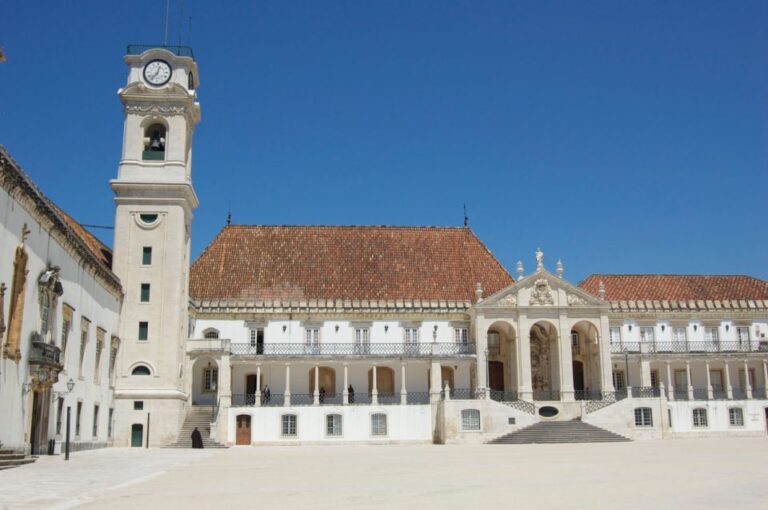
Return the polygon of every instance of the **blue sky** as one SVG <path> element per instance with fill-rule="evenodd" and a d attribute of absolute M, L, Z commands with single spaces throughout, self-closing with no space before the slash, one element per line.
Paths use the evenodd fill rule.
<path fill-rule="evenodd" d="M 179 21 L 192 17 L 191 42 L 200 67 L 202 119 L 194 138 L 193 179 L 201 203 L 193 227 L 193 256 L 197 256 L 223 225 L 230 206 L 235 224 L 333 224 L 460 225 L 466 202 L 472 228 L 511 273 L 519 257 L 531 271 L 534 249 L 541 245 L 550 269 L 562 257 L 569 280 L 577 281 L 591 272 L 749 274 L 768 279 L 768 67 L 766 63 L 768 2 L 649 1 L 413 2 L 212 2 L 172 0 L 169 41 L 179 42 Z M 82 223 L 112 224 L 114 210 L 108 180 L 116 175 L 122 134 L 122 112 L 115 91 L 124 84 L 126 68 L 122 60 L 126 44 L 163 41 L 163 0 L 50 2 L 2 0 L 0 41 L 8 60 L 0 66 L 0 141 L 52 199 Z M 97 232 L 110 245 L 112 233 Z"/>

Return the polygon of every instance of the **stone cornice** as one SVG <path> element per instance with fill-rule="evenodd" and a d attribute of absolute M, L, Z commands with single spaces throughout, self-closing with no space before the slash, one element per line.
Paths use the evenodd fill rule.
<path fill-rule="evenodd" d="M 649 300 L 627 301 L 611 301 L 610 306 L 611 312 L 652 312 L 656 311 L 663 312 L 669 311 L 682 312 L 711 311 L 717 312 L 738 310 L 743 311 L 757 311 L 759 310 L 768 311 L 768 300 L 752 300 L 747 299 L 743 300 Z"/>

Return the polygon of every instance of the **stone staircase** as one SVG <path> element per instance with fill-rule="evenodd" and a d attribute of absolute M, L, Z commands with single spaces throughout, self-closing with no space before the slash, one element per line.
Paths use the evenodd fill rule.
<path fill-rule="evenodd" d="M 536 444 L 614 442 L 624 442 L 630 440 L 622 436 L 598 427 L 577 420 L 550 422 L 541 422 L 512 433 L 497 438 L 489 442 L 489 444 Z"/>
<path fill-rule="evenodd" d="M 203 444 L 204 448 L 226 448 L 226 446 L 221 444 L 210 438 L 210 425 L 213 408 L 212 406 L 192 406 L 189 411 L 181 428 L 177 441 L 167 446 L 169 448 L 192 448 L 191 435 L 195 427 L 199 430 L 202 436 Z"/>
<path fill-rule="evenodd" d="M 8 469 L 35 462 L 37 457 L 28 457 L 23 454 L 10 449 L 3 449 L 0 442 L 0 470 Z"/>

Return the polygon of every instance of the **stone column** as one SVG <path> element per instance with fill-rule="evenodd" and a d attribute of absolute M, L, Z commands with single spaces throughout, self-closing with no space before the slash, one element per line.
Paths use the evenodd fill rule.
<path fill-rule="evenodd" d="M 705 364 L 706 375 L 707 395 L 707 399 L 711 401 L 714 397 L 713 392 L 713 388 L 711 384 L 711 380 L 710 367 L 709 361 L 706 361 Z"/>
<path fill-rule="evenodd" d="M 476 388 L 479 394 L 484 394 L 488 392 L 487 385 L 488 376 L 487 372 L 488 368 L 487 351 L 488 347 L 487 338 L 487 330 L 486 321 L 481 317 L 476 317 L 474 327 L 474 333 L 477 352 L 476 354 L 477 364 L 477 368 L 476 372 L 477 382 Z M 434 385 L 430 391 L 434 391 Z M 438 378 L 438 389 L 440 386 Z"/>
<path fill-rule="evenodd" d="M 430 402 L 436 402 L 440 401 L 441 383 L 441 367 L 440 363 L 436 361 L 432 361 L 430 371 Z"/>
<path fill-rule="evenodd" d="M 218 392 L 220 408 L 229 408 L 231 405 L 231 373 L 230 354 L 222 354 L 220 361 L 219 370 Z"/>
<path fill-rule="evenodd" d="M 257 365 L 256 370 L 257 370 L 256 375 L 256 392 L 254 396 L 255 400 L 255 406 L 261 406 L 261 365 Z"/>
<path fill-rule="evenodd" d="M 725 378 L 726 396 L 728 400 L 733 400 L 733 392 L 730 379 L 730 374 L 729 363 L 726 359 L 724 362 Z"/>
<path fill-rule="evenodd" d="M 349 394 L 348 389 L 349 385 L 348 380 L 348 364 L 344 362 L 343 377 L 343 393 L 342 391 L 343 399 L 343 405 L 349 405 Z"/>
<path fill-rule="evenodd" d="M 314 367 L 314 381 L 313 402 L 314 405 L 319 405 L 319 368 L 316 364 Z"/>
<path fill-rule="evenodd" d="M 401 379 L 400 398 L 400 402 L 403 406 L 407 404 L 407 400 L 406 377 L 406 366 L 403 361 L 401 364 Z"/>
<path fill-rule="evenodd" d="M 745 385 L 745 391 L 747 399 L 752 399 L 753 397 L 751 384 L 749 378 L 748 362 L 745 358 L 744 363 Z"/>
<path fill-rule="evenodd" d="M 692 382 L 691 374 L 690 363 L 689 361 L 686 361 L 686 369 L 687 389 L 688 399 L 693 400 L 694 398 Z"/>
<path fill-rule="evenodd" d="M 764 360 L 763 360 L 762 364 L 763 370 L 763 375 L 764 379 L 763 390 L 764 391 L 763 398 L 768 398 L 768 361 Z"/>
<path fill-rule="evenodd" d="M 566 317 L 561 316 L 559 321 L 558 330 L 556 341 L 558 346 L 558 354 L 560 369 L 560 399 L 563 401 L 574 401 L 573 372 L 573 362 L 571 340 L 570 329 Z"/>
<path fill-rule="evenodd" d="M 372 379 L 371 402 L 372 405 L 378 405 L 378 401 L 377 378 L 377 369 L 376 365 L 373 365 L 372 370 Z"/>
<path fill-rule="evenodd" d="M 598 346 L 600 358 L 601 391 L 605 393 L 615 391 L 613 383 L 612 355 L 610 341 L 610 325 L 606 315 L 601 315 L 600 320 L 601 330 L 598 336 Z"/>
<path fill-rule="evenodd" d="M 286 363 L 285 378 L 284 404 L 284 406 L 290 406 L 291 393 L 290 388 L 290 363 Z"/>
<path fill-rule="evenodd" d="M 641 358 L 640 363 L 640 386 L 648 388 L 652 386 L 651 375 L 650 361 Z"/>
<path fill-rule="evenodd" d="M 672 377 L 671 367 L 669 362 L 666 362 L 666 367 L 668 387 L 668 400 L 674 401 L 675 397 L 674 392 L 675 392 L 674 381 Z"/>
<path fill-rule="evenodd" d="M 530 342 L 530 324 L 522 316 L 519 322 L 520 328 L 517 345 L 518 375 L 518 396 L 520 400 L 533 401 L 532 390 L 532 378 L 531 365 Z"/>

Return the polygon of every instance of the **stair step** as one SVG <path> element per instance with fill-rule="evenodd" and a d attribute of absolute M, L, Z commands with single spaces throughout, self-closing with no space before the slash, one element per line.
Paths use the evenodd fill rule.
<path fill-rule="evenodd" d="M 541 422 L 512 433 L 505 435 L 490 441 L 490 444 L 536 444 L 559 443 L 582 443 L 605 442 L 621 442 L 630 441 L 629 439 L 604 429 L 584 423 L 579 420 L 573 420 L 562 422 Z"/>

